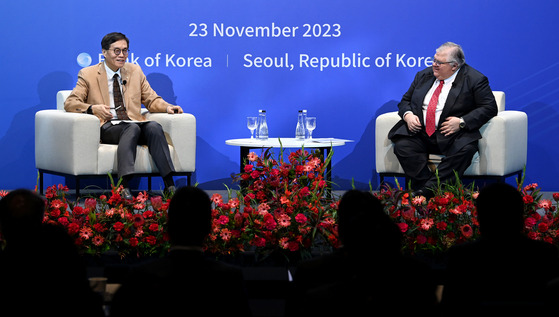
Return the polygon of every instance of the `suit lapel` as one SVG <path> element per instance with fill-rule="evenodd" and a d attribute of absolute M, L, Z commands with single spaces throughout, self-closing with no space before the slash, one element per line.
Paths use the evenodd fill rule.
<path fill-rule="evenodd" d="M 450 90 L 446 100 L 445 105 L 441 114 L 441 119 L 439 120 L 439 124 L 442 123 L 455 104 L 457 98 L 462 88 L 464 79 L 464 75 L 466 71 L 467 65 L 463 65 L 456 76 L 456 77 Z"/>
<path fill-rule="evenodd" d="M 417 105 L 419 109 L 416 109 L 418 115 L 423 125 L 424 123 L 423 112 L 423 104 L 425 97 L 429 90 L 432 86 L 435 80 L 435 76 L 431 73 L 427 76 L 425 76 L 424 80 L 418 86 L 416 90 L 415 96 L 416 100 L 413 104 Z"/>
<path fill-rule="evenodd" d="M 99 87 L 99 91 L 100 91 L 102 96 L 103 102 L 106 105 L 110 105 L 110 99 L 109 95 L 108 86 L 107 74 L 105 68 L 104 63 L 100 63 L 99 66 L 97 79 Z"/>
<path fill-rule="evenodd" d="M 126 68 L 126 64 L 121 68 L 120 73 L 122 77 L 122 82 L 127 84 L 123 84 L 122 90 L 123 92 L 124 103 L 127 110 L 130 109 L 127 107 L 131 104 L 130 103 L 128 99 L 128 95 L 126 92 L 128 88 L 130 79 L 129 80 L 130 75 L 127 66 Z"/>

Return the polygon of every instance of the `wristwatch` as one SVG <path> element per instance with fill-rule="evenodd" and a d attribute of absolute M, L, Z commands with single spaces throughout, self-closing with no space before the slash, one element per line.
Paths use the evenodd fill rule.
<path fill-rule="evenodd" d="M 459 126 L 461 129 L 465 128 L 466 124 L 463 118 L 461 117 L 460 119 Z"/>

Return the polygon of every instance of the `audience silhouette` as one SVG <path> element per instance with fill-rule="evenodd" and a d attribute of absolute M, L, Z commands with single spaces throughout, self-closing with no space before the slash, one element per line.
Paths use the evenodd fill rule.
<path fill-rule="evenodd" d="M 444 288 L 442 302 L 443 312 L 449 316 L 459 316 L 486 315 L 494 313 L 505 316 L 509 313 L 534 315 L 545 310 L 546 284 L 557 275 L 559 267 L 557 248 L 553 245 L 539 241 L 532 240 L 523 235 L 524 218 L 524 204 L 522 196 L 517 189 L 504 183 L 495 183 L 482 188 L 476 201 L 481 236 L 477 241 L 452 247 L 448 253 L 447 277 Z"/>
<path fill-rule="evenodd" d="M 436 300 L 434 283 L 429 266 L 401 254 L 402 235 L 399 229 L 384 211 L 379 200 L 370 193 L 352 189 L 342 196 L 338 210 L 339 238 L 344 245 L 332 253 L 303 262 L 298 267 L 294 277 L 297 294 L 289 308 L 289 314 L 301 316 L 360 316 L 378 314 L 393 316 L 423 315 L 432 316 L 435 312 Z"/>
<path fill-rule="evenodd" d="M 0 316 L 37 316 L 41 315 L 52 316 L 105 316 L 102 307 L 102 299 L 90 289 L 85 265 L 73 241 L 62 226 L 45 224 L 42 223 L 45 210 L 45 201 L 34 192 L 24 189 L 19 189 L 10 192 L 0 200 L 0 229 L 6 244 L 0 255 Z"/>
<path fill-rule="evenodd" d="M 191 314 L 205 316 L 251 316 L 245 289 L 242 272 L 239 268 L 208 259 L 204 256 L 202 246 L 211 229 L 211 202 L 209 196 L 202 190 L 195 187 L 181 187 L 176 191 L 169 205 L 167 229 L 172 246 L 166 257 L 142 264 L 132 269 L 129 276 L 115 294 L 112 305 L 111 316 L 170 316 Z"/>
<path fill-rule="evenodd" d="M 483 187 L 476 201 L 481 237 L 476 241 L 452 247 L 449 251 L 441 308 L 437 307 L 434 278 L 430 266 L 401 254 L 402 233 L 385 212 L 380 201 L 368 191 L 349 190 L 341 198 L 337 214 L 339 238 L 343 246 L 331 253 L 301 262 L 294 273 L 295 292 L 289 299 L 286 316 L 359 316 L 363 315 L 418 316 L 462 316 L 516 313 L 536 314 L 550 312 L 551 291 L 556 292 L 559 279 L 559 252 L 556 246 L 530 239 L 524 235 L 524 204 L 522 196 L 517 189 L 504 183 L 496 183 Z M 207 316 L 251 316 L 241 269 L 209 259 L 203 253 L 203 244 L 211 229 L 211 204 L 209 196 L 202 190 L 195 187 L 182 187 L 176 192 L 169 205 L 167 229 L 172 246 L 167 256 L 134 266 L 113 299 L 110 316 L 169 316 L 190 312 Z M 0 200 L 0 230 L 5 244 L 0 254 L 0 314 L 75 316 L 104 316 L 101 299 L 89 288 L 85 266 L 71 238 L 62 226 L 44 224 L 45 201 L 33 191 L 18 188 Z"/>

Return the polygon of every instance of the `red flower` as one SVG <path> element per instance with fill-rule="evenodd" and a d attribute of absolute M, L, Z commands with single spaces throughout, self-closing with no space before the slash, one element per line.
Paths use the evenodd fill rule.
<path fill-rule="evenodd" d="M 104 225 L 105 224 L 100 223 L 96 223 L 93 225 L 93 229 L 98 232 L 102 232 L 106 231 L 106 229 Z"/>
<path fill-rule="evenodd" d="M 224 225 L 228 223 L 229 222 L 229 218 L 227 216 L 223 215 L 222 215 L 218 218 L 218 222 L 220 225 Z"/>
<path fill-rule="evenodd" d="M 436 227 L 438 227 L 436 228 L 442 231 L 446 230 L 447 226 L 447 223 L 443 221 L 442 221 L 438 223 L 437 223 Z"/>
<path fill-rule="evenodd" d="M 84 214 L 84 209 L 80 206 L 75 206 L 72 211 L 72 212 L 74 216 L 78 216 Z"/>
<path fill-rule="evenodd" d="M 79 232 L 80 228 L 80 226 L 76 223 L 70 223 L 67 228 L 69 234 L 72 235 L 77 234 Z"/>
<path fill-rule="evenodd" d="M 540 232 L 544 233 L 548 231 L 548 226 L 547 224 L 542 222 L 542 224 L 541 222 L 538 226 L 539 233 Z"/>
<path fill-rule="evenodd" d="M 295 220 L 299 223 L 303 224 L 307 222 L 307 218 L 304 214 L 300 213 L 295 216 Z"/>
<path fill-rule="evenodd" d="M 119 232 L 120 231 L 124 229 L 124 224 L 121 222 L 116 222 L 113 226 L 114 229 Z"/>
<path fill-rule="evenodd" d="M 401 223 L 397 223 L 398 227 L 399 227 L 401 232 L 404 233 L 408 230 L 408 224 L 407 224 L 404 222 L 399 222 Z"/>
<path fill-rule="evenodd" d="M 104 243 L 104 239 L 101 235 L 97 235 L 92 239 L 92 243 L 97 246 L 99 246 L 103 244 Z"/>
<path fill-rule="evenodd" d="M 274 218 L 271 214 L 268 213 L 264 215 L 264 227 L 268 230 L 273 230 L 276 228 L 277 224 Z"/>
<path fill-rule="evenodd" d="M 265 239 L 261 237 L 255 236 L 253 240 L 249 243 L 257 247 L 264 247 L 266 245 L 266 241 Z"/>
<path fill-rule="evenodd" d="M 146 237 L 145 240 L 147 243 L 153 246 L 154 245 L 157 243 L 157 238 L 152 235 L 150 235 Z"/>
<path fill-rule="evenodd" d="M 526 228 L 531 228 L 535 226 L 537 222 L 537 220 L 532 217 L 527 217 L 525 220 L 525 224 Z"/>
<path fill-rule="evenodd" d="M 306 187 L 304 187 L 300 190 L 299 195 L 301 197 L 305 197 L 309 195 L 310 193 L 310 192 L 309 188 L 305 186 Z"/>
<path fill-rule="evenodd" d="M 157 223 L 153 223 L 155 224 L 151 224 L 149 227 L 149 230 L 153 232 L 158 232 L 159 230 L 159 225 Z"/>
<path fill-rule="evenodd" d="M 130 246 L 135 247 L 137 246 L 139 241 L 138 240 L 137 238 L 130 238 L 129 240 Z"/>
<path fill-rule="evenodd" d="M 143 226 L 143 225 L 145 221 L 144 217 L 140 214 L 134 214 L 133 217 L 133 223 L 135 227 L 139 227 Z"/>
<path fill-rule="evenodd" d="M 464 225 L 460 228 L 461 232 L 464 236 L 464 237 L 468 238 L 472 237 L 473 233 L 473 230 L 470 225 L 466 224 L 467 225 Z"/>
<path fill-rule="evenodd" d="M 533 203 L 534 200 L 532 196 L 531 195 L 527 195 L 523 197 L 524 203 L 526 204 Z"/>
<path fill-rule="evenodd" d="M 60 217 L 59 219 L 58 217 L 58 222 L 64 226 L 66 226 L 64 227 L 68 226 L 69 223 L 68 218 L 64 217 Z"/>

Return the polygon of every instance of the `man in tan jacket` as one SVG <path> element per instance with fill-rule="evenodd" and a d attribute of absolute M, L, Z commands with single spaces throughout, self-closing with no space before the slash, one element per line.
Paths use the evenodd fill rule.
<path fill-rule="evenodd" d="M 174 192 L 175 188 L 172 176 L 174 169 L 167 142 L 160 124 L 153 121 L 147 121 L 141 110 L 142 103 L 151 112 L 166 112 L 171 114 L 184 112 L 180 106 L 171 105 L 164 101 L 150 86 L 140 66 L 125 62 L 128 56 L 129 42 L 128 38 L 122 33 L 115 32 L 108 34 L 102 39 L 101 43 L 104 62 L 84 68 L 79 72 L 76 86 L 65 102 L 65 110 L 69 112 L 85 113 L 97 116 L 100 120 L 101 142 L 107 144 L 117 144 L 118 177 L 122 179 L 123 190 L 121 194 L 124 199 L 133 199 L 129 187 L 129 182 L 133 175 L 136 155 L 136 145 L 141 144 L 147 144 L 151 155 L 164 181 L 166 192 Z"/>

